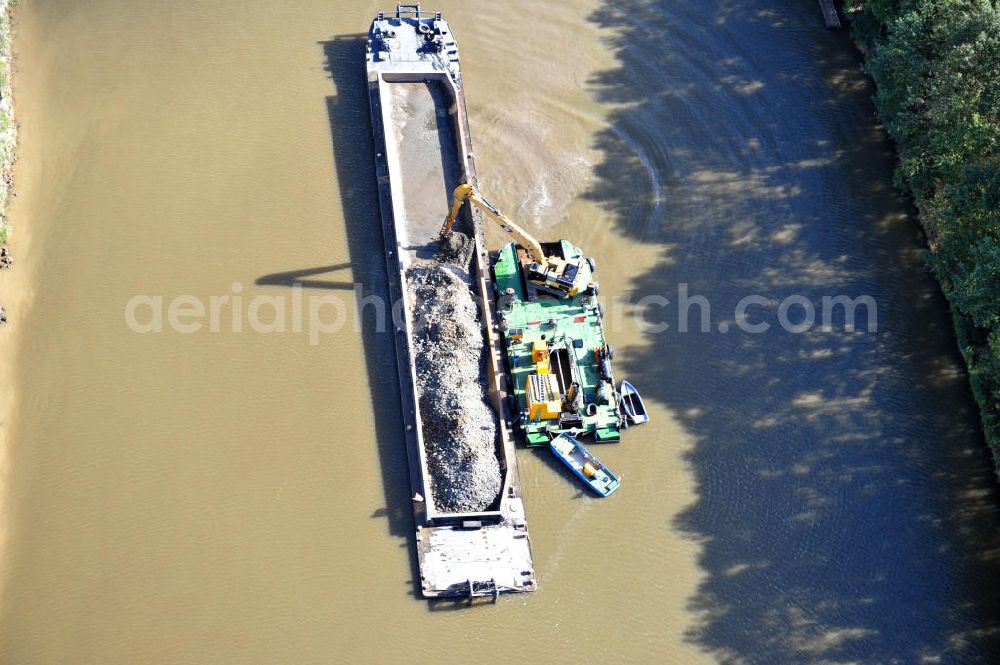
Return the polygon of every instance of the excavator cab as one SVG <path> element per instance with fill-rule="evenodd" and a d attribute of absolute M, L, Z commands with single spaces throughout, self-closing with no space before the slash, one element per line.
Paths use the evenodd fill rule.
<path fill-rule="evenodd" d="M 520 247 L 518 257 L 527 281 L 536 288 L 560 298 L 566 298 L 574 296 L 586 287 L 582 282 L 579 263 L 568 260 L 562 255 L 561 243 L 541 243 L 512 221 L 498 208 L 490 202 L 471 184 L 463 183 L 456 187 L 453 193 L 451 209 L 441 229 L 441 238 L 447 238 L 462 206 L 466 201 L 471 201 L 483 210 L 486 215 L 512 237 Z"/>
<path fill-rule="evenodd" d="M 561 242 L 541 243 L 546 259 L 546 264 L 542 267 L 536 262 L 531 260 L 521 261 L 522 268 L 528 281 L 536 288 L 560 297 L 572 297 L 585 288 L 586 284 L 580 284 L 581 279 L 579 263 L 567 260 L 561 256 L 562 252 Z"/>

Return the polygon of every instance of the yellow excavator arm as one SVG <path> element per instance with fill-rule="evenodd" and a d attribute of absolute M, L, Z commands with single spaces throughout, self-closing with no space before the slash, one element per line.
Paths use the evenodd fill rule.
<path fill-rule="evenodd" d="M 441 238 L 447 238 L 451 233 L 453 225 L 462 206 L 466 201 L 470 201 L 482 209 L 490 219 L 496 223 L 515 240 L 516 244 L 524 248 L 533 263 L 521 265 L 526 274 L 526 279 L 537 287 L 561 298 L 572 297 L 581 291 L 586 285 L 584 278 L 585 273 L 581 271 L 579 261 L 568 261 L 559 255 L 547 256 L 538 240 L 512 221 L 498 208 L 490 202 L 471 184 L 463 183 L 456 187 L 453 192 L 451 209 L 441 229 Z"/>
<path fill-rule="evenodd" d="M 548 261 L 538 240 L 508 218 L 502 211 L 489 201 L 471 184 L 463 183 L 454 188 L 451 208 L 442 228 L 441 232 L 442 238 L 450 235 L 452 227 L 462 206 L 466 201 L 470 201 L 478 206 L 495 222 L 505 231 L 514 238 L 516 242 L 524 248 L 535 262 L 542 266 L 546 266 Z"/>

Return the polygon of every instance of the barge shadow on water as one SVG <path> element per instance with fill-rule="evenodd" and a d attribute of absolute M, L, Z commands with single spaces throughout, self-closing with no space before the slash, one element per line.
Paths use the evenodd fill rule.
<path fill-rule="evenodd" d="M 472 482 L 473 478 L 442 478 L 429 454 L 428 425 L 441 414 L 430 413 L 418 385 L 424 370 L 417 370 L 417 352 L 427 346 L 426 329 L 415 315 L 414 291 L 408 287 L 408 271 L 439 258 L 438 231 L 447 212 L 450 192 L 459 182 L 476 182 L 457 46 L 448 26 L 439 13 L 421 12 L 418 5 L 398 5 L 396 11 L 378 14 L 368 34 L 366 63 L 379 196 L 390 299 L 401 304 L 401 315 L 394 339 L 416 528 L 416 543 L 422 593 L 426 597 L 482 596 L 535 590 L 536 586 L 509 414 L 501 341 L 496 331 L 494 296 L 481 216 L 466 210 L 458 224 L 470 241 L 448 268 L 465 279 L 463 296 L 474 299 L 483 336 L 483 366 L 477 377 L 464 377 L 463 391 L 479 380 L 497 430 L 489 461 L 500 471 L 496 497 L 476 511 L 458 511 L 445 499 L 442 485 Z M 444 350 L 445 355 L 464 352 L 457 348 Z M 448 340 L 435 339 L 432 344 L 449 344 Z"/>

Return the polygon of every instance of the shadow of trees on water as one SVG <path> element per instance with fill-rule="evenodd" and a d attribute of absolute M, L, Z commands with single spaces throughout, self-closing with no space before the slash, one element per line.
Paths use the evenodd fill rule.
<path fill-rule="evenodd" d="M 663 248 L 657 266 L 632 280 L 632 300 L 659 293 L 674 301 L 680 282 L 711 302 L 713 333 L 676 333 L 676 310 L 665 309 L 672 329 L 619 352 L 619 368 L 652 399 L 675 412 L 696 442 L 688 457 L 697 482 L 696 502 L 668 526 L 701 542 L 700 565 L 706 575 L 690 605 L 697 618 L 687 638 L 725 663 L 826 663 L 995 662 L 1000 655 L 1000 503 L 942 295 L 922 264 L 922 237 L 910 211 L 891 186 L 893 152 L 874 120 L 869 87 L 847 33 L 825 31 L 815 3 L 625 0 L 602 7 L 588 18 L 605 32 L 618 64 L 589 81 L 599 101 L 615 108 L 595 141 L 602 158 L 587 196 L 601 205 L 621 235 Z M 845 332 L 842 308 L 833 319 L 833 332 L 786 333 L 776 325 L 775 303 L 796 293 L 818 304 L 823 296 L 872 296 L 877 302 L 877 333 Z M 773 303 L 753 310 L 753 318 L 773 323 L 767 333 L 717 332 L 717 323 L 731 322 L 738 299 L 760 293 Z"/>

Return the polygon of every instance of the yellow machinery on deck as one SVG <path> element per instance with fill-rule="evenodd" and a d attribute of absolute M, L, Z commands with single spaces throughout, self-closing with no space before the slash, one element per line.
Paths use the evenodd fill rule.
<path fill-rule="evenodd" d="M 526 398 L 528 409 L 528 417 L 532 420 L 545 420 L 559 418 L 562 411 L 562 397 L 558 377 L 550 372 L 550 366 L 547 342 L 543 340 L 537 340 L 533 343 L 531 358 L 536 371 L 528 376 L 526 387 Z"/>
<path fill-rule="evenodd" d="M 534 374 L 527 376 L 526 392 L 529 420 L 545 420 L 558 418 L 562 410 L 562 399 L 557 378 L 554 374 Z"/>

